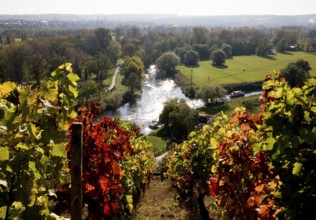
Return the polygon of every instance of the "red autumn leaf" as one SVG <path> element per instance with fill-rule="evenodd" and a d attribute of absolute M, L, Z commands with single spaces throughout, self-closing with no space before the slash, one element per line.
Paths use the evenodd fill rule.
<path fill-rule="evenodd" d="M 247 205 L 250 207 L 253 207 L 255 205 L 255 201 L 254 197 L 249 197 L 247 201 Z"/>
<path fill-rule="evenodd" d="M 122 193 L 123 195 L 124 191 L 124 190 L 121 184 L 115 184 L 117 185 L 113 185 L 111 191 L 112 189 L 115 193 L 116 197 L 120 197 Z"/>
<path fill-rule="evenodd" d="M 210 191 L 210 195 L 213 196 L 217 196 L 218 194 L 218 178 L 214 177 L 212 177 L 208 180 L 210 181 L 209 187 Z"/>
<path fill-rule="evenodd" d="M 250 125 L 247 123 L 242 123 L 240 127 L 241 130 L 244 131 L 248 131 L 250 129 Z"/>
<path fill-rule="evenodd" d="M 185 152 L 184 154 L 181 155 L 183 161 L 184 160 L 185 160 L 187 156 Z"/>
<path fill-rule="evenodd" d="M 255 190 L 260 193 L 261 192 L 263 192 L 264 186 L 264 184 L 261 184 L 257 186 L 256 185 Z"/>
<path fill-rule="evenodd" d="M 105 177 L 102 176 L 99 181 L 100 187 L 103 193 L 106 193 L 108 189 L 108 185 L 109 179 Z"/>
<path fill-rule="evenodd" d="M 268 183 L 268 185 L 271 189 L 275 189 L 277 187 L 277 183 L 274 181 L 272 181 Z"/>
<path fill-rule="evenodd" d="M 260 205 L 263 201 L 268 195 L 266 194 L 261 194 L 263 195 L 255 196 L 254 200 L 256 205 Z"/>
<path fill-rule="evenodd" d="M 116 202 L 111 202 L 110 206 L 111 206 L 112 213 L 115 214 L 119 211 L 119 207 L 120 208 L 118 203 Z"/>
<path fill-rule="evenodd" d="M 106 215 L 111 215 L 111 210 L 109 205 L 107 204 L 105 204 L 103 208 L 103 213 Z"/>
<path fill-rule="evenodd" d="M 270 217 L 270 207 L 267 205 L 261 205 L 258 212 L 258 219 L 262 220 L 266 220 L 270 219 L 271 215 Z"/>
<path fill-rule="evenodd" d="M 121 169 L 118 163 L 116 162 L 118 161 L 113 160 L 112 163 L 112 167 L 113 175 L 114 177 L 118 176 L 121 177 L 121 174 L 120 176 L 121 172 Z"/>
<path fill-rule="evenodd" d="M 95 188 L 94 186 L 88 183 L 85 184 L 85 190 L 86 188 L 85 192 L 93 191 Z"/>

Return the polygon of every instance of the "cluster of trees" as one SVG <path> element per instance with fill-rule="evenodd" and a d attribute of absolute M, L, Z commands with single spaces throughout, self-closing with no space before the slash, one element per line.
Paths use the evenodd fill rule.
<path fill-rule="evenodd" d="M 182 140 L 193 130 L 195 129 L 199 122 L 199 118 L 198 111 L 192 109 L 186 104 L 184 100 L 173 99 L 166 102 L 163 110 L 159 117 L 159 123 L 164 124 L 168 134 L 172 137 Z"/>
<path fill-rule="evenodd" d="M 25 31 L 7 30 L 0 33 L 0 82 L 10 80 L 19 82 L 28 81 L 34 81 L 39 85 L 43 79 L 47 78 L 50 72 L 66 61 L 72 63 L 74 70 L 80 77 L 79 97 L 87 98 L 101 91 L 103 87 L 102 81 L 109 77 L 109 73 L 115 66 L 119 58 L 137 56 L 141 66 L 147 67 L 153 63 L 157 63 L 161 77 L 174 75 L 176 65 L 183 64 L 189 66 L 197 66 L 199 61 L 212 59 L 213 65 L 223 65 L 226 59 L 238 55 L 245 55 L 256 54 L 260 56 L 268 56 L 274 48 L 281 53 L 288 50 L 290 45 L 294 45 L 298 48 L 309 50 L 313 41 L 313 30 L 308 30 L 298 27 L 289 27 L 267 30 L 251 28 L 242 28 L 222 29 L 218 28 L 210 29 L 203 27 L 154 27 L 146 29 L 141 29 L 137 27 L 121 26 L 112 29 L 101 28 L 93 30 L 43 30 L 33 34 L 29 39 Z M 129 71 L 125 71 L 123 84 L 127 85 L 132 92 L 136 91 L 139 87 L 142 77 L 131 69 L 131 77 Z"/>
<path fill-rule="evenodd" d="M 123 79 L 123 84 L 129 86 L 130 90 L 130 94 L 133 95 L 136 88 L 136 90 L 140 90 L 141 88 L 142 83 L 142 79 L 144 76 L 144 66 L 142 61 L 139 57 L 135 55 L 136 56 L 128 57 L 126 58 L 121 66 L 121 67 L 120 71 L 124 78 Z"/>
<path fill-rule="evenodd" d="M 86 102 L 90 97 L 97 95 L 100 99 L 100 92 L 103 91 L 105 86 L 103 82 L 107 78 L 112 77 L 113 68 L 115 68 L 119 58 L 126 57 L 122 67 L 124 78 L 123 84 L 127 85 L 132 92 L 136 89 L 140 89 L 141 80 L 144 69 L 142 58 L 144 53 L 137 43 L 139 36 L 136 34 L 139 29 L 132 29 L 128 36 L 121 37 L 121 42 L 115 35 L 115 31 L 103 28 L 93 30 L 78 30 L 71 32 L 66 32 L 64 35 L 60 33 L 48 32 L 40 35 L 36 38 L 29 39 L 26 37 L 18 41 L 13 39 L 9 41 L 7 40 L 11 35 L 5 38 L 0 46 L 0 81 L 4 82 L 9 80 L 21 83 L 24 82 L 35 82 L 39 86 L 43 80 L 49 77 L 49 73 L 60 65 L 66 62 L 71 62 L 74 70 L 80 76 L 79 89 L 79 98 Z M 124 94 L 120 94 L 116 99 L 122 101 Z M 131 59 L 138 67 L 132 68 L 133 64 L 129 64 Z"/>
<path fill-rule="evenodd" d="M 7 31 L 2 32 L 0 37 L 2 49 L 8 52 L 12 50 L 12 53 L 19 53 L 20 57 L 31 57 L 25 54 L 39 54 L 50 64 L 66 59 L 73 63 L 76 72 L 84 75 L 84 70 L 89 73 L 89 68 L 86 68 L 88 58 L 93 59 L 101 52 L 105 53 L 110 63 L 122 56 L 131 56 L 136 55 L 140 57 L 145 65 L 148 66 L 153 63 L 159 56 L 165 52 L 173 51 L 181 58 L 181 62 L 187 65 L 192 66 L 196 65 L 197 60 L 208 60 L 211 54 L 215 49 L 219 49 L 223 50 L 228 58 L 232 56 L 256 54 L 261 55 L 265 55 L 271 51 L 271 47 L 277 48 L 278 51 L 283 52 L 291 45 L 308 50 L 311 45 L 313 32 L 299 27 L 290 27 L 268 30 L 263 30 L 251 28 L 213 29 L 202 27 L 155 27 L 148 29 L 141 29 L 137 27 L 121 26 L 111 30 L 102 28 L 94 30 L 67 30 L 51 32 L 47 31 L 39 31 L 32 39 L 28 39 L 25 32 Z M 13 45 L 15 37 L 19 37 L 23 41 L 18 45 Z M 29 53 L 32 48 L 37 53 Z M 12 45 L 4 49 L 3 45 Z M 54 70 L 55 66 L 49 69 Z M 102 60 L 102 56 L 97 58 Z M 7 55 L 1 58 L 4 59 Z"/>
<path fill-rule="evenodd" d="M 41 80 L 47 78 L 50 72 L 67 61 L 73 64 L 74 71 L 78 73 L 82 79 L 88 80 L 90 78 L 100 81 L 105 78 L 107 73 L 115 64 L 117 59 L 120 55 L 120 47 L 114 38 L 113 40 L 110 30 L 101 28 L 94 30 L 84 30 L 77 36 L 54 36 L 52 35 L 47 37 L 13 42 L 2 47 L 0 51 L 0 60 L 2 60 L 2 70 L 1 75 L 2 81 L 10 80 L 20 82 L 34 80 L 39 84 Z"/>
<path fill-rule="evenodd" d="M 283 75 L 290 86 L 293 87 L 302 86 L 310 76 L 309 70 L 310 72 L 311 68 L 308 62 L 302 59 L 300 59 L 295 62 L 292 62 L 288 64 L 285 68 L 281 70 L 281 74 Z"/>

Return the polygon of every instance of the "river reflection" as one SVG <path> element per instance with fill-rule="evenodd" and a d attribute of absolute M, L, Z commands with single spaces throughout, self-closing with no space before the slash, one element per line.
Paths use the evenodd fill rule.
<path fill-rule="evenodd" d="M 115 115 L 119 116 L 123 120 L 132 121 L 136 123 L 141 129 L 143 134 L 149 134 L 152 130 L 148 127 L 152 120 L 158 120 L 159 116 L 163 109 L 164 103 L 168 100 L 173 98 L 177 98 L 184 99 L 188 105 L 192 108 L 198 108 L 203 106 L 204 104 L 202 100 L 193 100 L 188 98 L 184 95 L 179 87 L 175 84 L 173 80 L 169 79 L 161 81 L 156 81 L 156 69 L 154 64 L 147 70 L 148 74 L 146 76 L 142 90 L 142 96 L 133 106 L 128 103 L 121 107 L 117 109 Z"/>

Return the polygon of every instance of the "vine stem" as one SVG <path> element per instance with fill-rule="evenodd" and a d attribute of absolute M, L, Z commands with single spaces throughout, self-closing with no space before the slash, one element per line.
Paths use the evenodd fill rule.
<path fill-rule="evenodd" d="M 9 220 L 9 209 L 13 201 L 13 186 L 15 178 L 14 174 L 13 176 L 12 174 L 11 181 L 9 195 L 9 197 L 7 201 L 7 206 L 5 220 Z"/>

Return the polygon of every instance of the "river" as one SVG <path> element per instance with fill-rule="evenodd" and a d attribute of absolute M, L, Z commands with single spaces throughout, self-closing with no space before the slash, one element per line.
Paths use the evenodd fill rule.
<path fill-rule="evenodd" d="M 153 131 L 149 128 L 149 124 L 154 120 L 158 120 L 159 116 L 163 109 L 164 103 L 168 100 L 173 98 L 177 98 L 184 99 L 190 107 L 195 109 L 203 106 L 204 104 L 202 100 L 193 100 L 186 97 L 182 92 L 180 88 L 176 85 L 174 81 L 170 79 L 162 80 L 156 80 L 156 69 L 155 65 L 151 65 L 147 70 L 147 74 L 145 76 L 144 84 L 142 88 L 142 94 L 140 99 L 133 106 L 128 103 L 121 107 L 117 109 L 115 115 L 119 116 L 123 120 L 132 121 L 136 123 L 141 129 L 142 133 L 146 135 Z"/>

